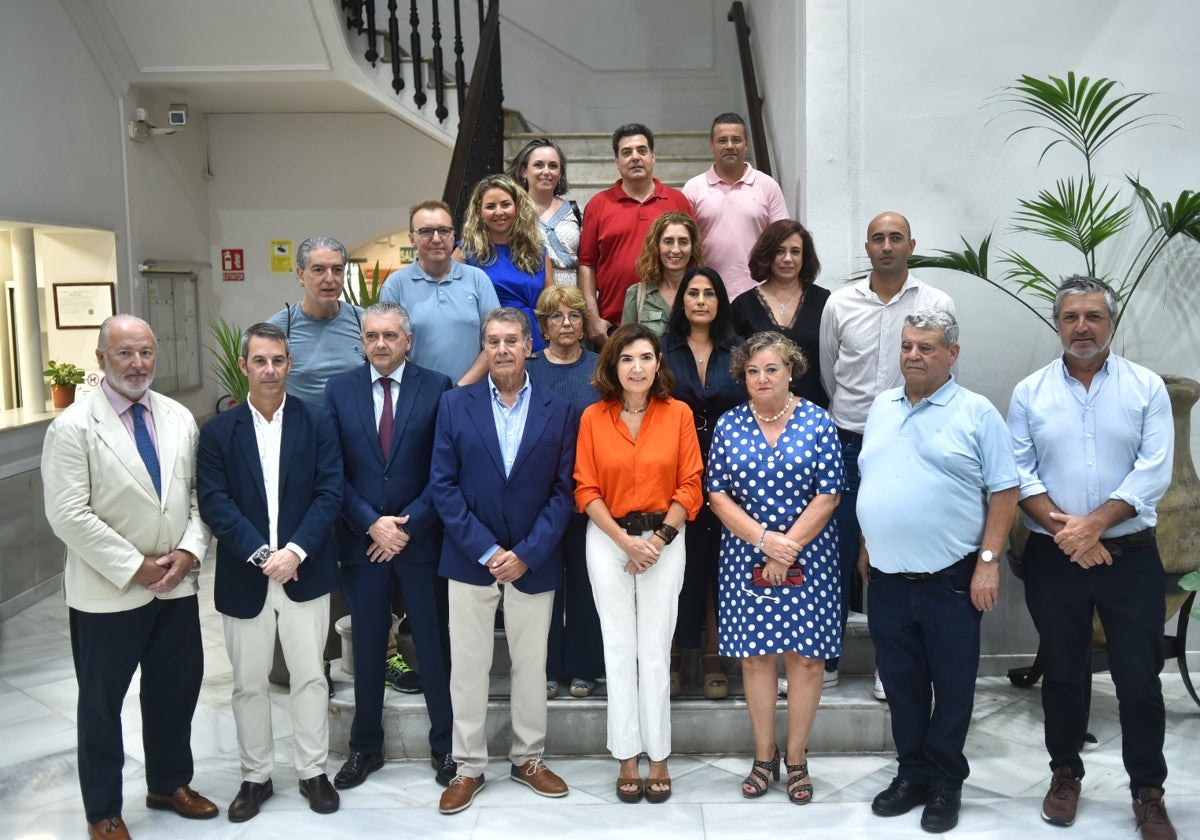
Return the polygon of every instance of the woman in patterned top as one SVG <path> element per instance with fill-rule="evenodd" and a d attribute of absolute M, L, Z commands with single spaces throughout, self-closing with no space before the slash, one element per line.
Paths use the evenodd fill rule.
<path fill-rule="evenodd" d="M 805 751 L 822 689 L 824 660 L 840 654 L 840 577 L 838 569 L 836 524 L 832 518 L 844 484 L 840 445 L 833 421 L 825 410 L 791 392 L 791 386 L 805 372 L 805 359 L 793 342 L 777 332 L 757 333 L 735 350 L 731 367 L 736 380 L 746 383 L 749 401 L 725 413 L 718 421 L 708 460 L 706 482 L 711 507 L 724 526 L 721 543 L 718 616 L 720 654 L 742 659 L 743 681 L 755 743 L 755 762 L 742 784 L 743 796 L 754 799 L 767 793 L 769 772 L 778 780 L 781 757 L 774 731 L 778 655 L 783 654 L 788 680 L 788 728 L 786 746 L 787 794 L 791 802 L 804 805 L 813 798 Z"/>

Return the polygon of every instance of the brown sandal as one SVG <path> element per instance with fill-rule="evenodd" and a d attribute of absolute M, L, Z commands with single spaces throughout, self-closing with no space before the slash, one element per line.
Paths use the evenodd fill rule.
<path fill-rule="evenodd" d="M 666 802 L 670 798 L 671 792 L 671 779 L 668 775 L 667 777 L 649 777 L 646 779 L 645 792 L 645 797 L 648 802 L 655 804 Z M 665 789 L 656 791 L 651 788 L 655 785 L 666 788 Z"/>
<path fill-rule="evenodd" d="M 727 698 L 729 690 L 727 678 L 721 668 L 720 656 L 716 654 L 707 654 L 701 657 L 701 671 L 703 675 L 703 684 L 705 699 L 716 700 Z"/>
<path fill-rule="evenodd" d="M 633 804 L 637 803 L 643 798 L 644 788 L 643 780 L 639 777 L 619 777 L 616 782 L 616 795 L 621 802 Z M 636 790 L 625 790 L 624 788 L 629 786 L 636 787 Z"/>
<path fill-rule="evenodd" d="M 780 770 L 781 754 L 777 746 L 772 759 L 768 761 L 753 760 L 752 769 L 742 782 L 742 795 L 746 798 L 750 799 L 759 798 L 767 793 L 771 775 L 776 782 L 780 777 Z"/>

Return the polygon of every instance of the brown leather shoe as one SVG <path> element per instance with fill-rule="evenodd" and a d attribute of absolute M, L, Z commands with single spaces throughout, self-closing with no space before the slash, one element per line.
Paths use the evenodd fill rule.
<path fill-rule="evenodd" d="M 569 792 L 568 787 L 564 781 L 554 773 L 550 771 L 540 757 L 529 760 L 520 766 L 512 765 L 510 772 L 511 779 L 530 788 L 540 795 L 553 798 L 566 796 Z"/>
<path fill-rule="evenodd" d="M 1141 833 L 1143 840 L 1177 840 L 1177 835 L 1170 821 L 1162 800 L 1163 793 L 1161 789 L 1141 788 L 1138 797 L 1132 805 L 1137 821 L 1137 828 Z"/>
<path fill-rule="evenodd" d="M 130 840 L 130 836 L 121 816 L 116 816 L 101 820 L 95 823 L 89 824 L 89 840 Z"/>
<path fill-rule="evenodd" d="M 1054 825 L 1069 826 L 1075 821 L 1082 781 L 1074 777 L 1071 768 L 1064 766 L 1054 768 L 1049 790 L 1043 801 L 1042 816 L 1044 820 Z"/>
<path fill-rule="evenodd" d="M 183 785 L 169 795 L 147 793 L 146 804 L 148 808 L 173 811 L 182 817 L 190 819 L 209 819 L 217 817 L 219 813 L 219 809 L 213 802 L 196 792 L 187 785 Z"/>
<path fill-rule="evenodd" d="M 443 814 L 453 814 L 464 810 L 469 807 L 476 795 L 485 786 L 485 778 L 482 774 L 477 777 L 470 777 L 458 775 L 453 778 L 441 796 L 439 804 L 439 811 Z"/>

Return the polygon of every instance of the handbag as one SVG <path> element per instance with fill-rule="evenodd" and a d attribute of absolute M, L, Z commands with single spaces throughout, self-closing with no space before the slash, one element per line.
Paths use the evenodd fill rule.
<path fill-rule="evenodd" d="M 752 582 L 754 587 L 789 586 L 798 586 L 803 584 L 804 580 L 803 567 L 798 563 L 793 563 L 788 569 L 785 579 L 779 584 L 768 582 L 763 576 L 764 564 L 759 564 L 752 567 Z"/>

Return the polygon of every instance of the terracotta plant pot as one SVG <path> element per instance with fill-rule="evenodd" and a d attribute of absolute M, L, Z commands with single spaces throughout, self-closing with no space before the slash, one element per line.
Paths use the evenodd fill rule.
<path fill-rule="evenodd" d="M 56 410 L 60 410 L 74 403 L 77 385 L 50 385 L 51 390 L 53 405 Z"/>

